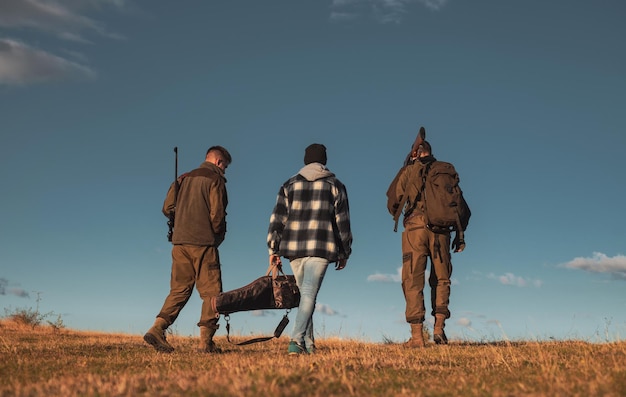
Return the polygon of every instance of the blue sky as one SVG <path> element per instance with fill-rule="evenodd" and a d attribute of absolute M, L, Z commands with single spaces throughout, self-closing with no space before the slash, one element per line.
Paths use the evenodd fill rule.
<path fill-rule="evenodd" d="M 0 174 L 4 212 L 0 228 L 0 303 L 6 309 L 34 307 L 60 314 L 69 328 L 141 334 L 150 326 L 169 289 L 170 249 L 161 205 L 174 175 L 174 145 L 179 147 L 179 173 L 199 166 L 208 147 L 217 144 L 228 147 L 234 159 L 227 172 L 229 194 L 228 235 L 221 249 L 225 290 L 241 287 L 267 271 L 266 230 L 278 187 L 302 166 L 304 148 L 314 141 L 328 146 L 328 167 L 346 184 L 349 193 L 354 237 L 353 254 L 344 271 L 329 270 L 320 293 L 315 321 L 318 337 L 354 338 L 371 341 L 405 340 L 409 335 L 399 277 L 401 263 L 400 238 L 385 207 L 385 190 L 402 162 L 420 126 L 424 126 L 436 158 L 454 163 L 473 214 L 466 236 L 467 250 L 453 256 L 452 316 L 446 329 L 449 338 L 462 340 L 547 339 L 623 340 L 626 335 L 626 213 L 625 208 L 626 90 L 626 4 L 620 0 L 488 1 L 433 0 L 195 1 L 188 2 L 111 0 L 3 0 L 0 4 Z M 233 314 L 234 333 L 272 333 L 281 311 Z M 197 335 L 200 300 L 195 293 L 173 328 L 181 335 Z"/>

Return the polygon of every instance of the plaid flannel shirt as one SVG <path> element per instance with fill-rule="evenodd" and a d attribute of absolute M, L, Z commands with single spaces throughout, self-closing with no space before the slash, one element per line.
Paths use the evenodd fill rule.
<path fill-rule="evenodd" d="M 351 253 L 352 236 L 350 224 L 349 206 L 347 192 L 345 187 L 333 174 L 311 182 L 299 174 L 292 177 L 283 184 L 278 193 L 276 203 L 271 216 L 267 239 L 269 254 L 276 254 L 290 259 L 294 259 L 308 256 L 321 257 L 333 262 L 343 259 L 348 259 Z"/>

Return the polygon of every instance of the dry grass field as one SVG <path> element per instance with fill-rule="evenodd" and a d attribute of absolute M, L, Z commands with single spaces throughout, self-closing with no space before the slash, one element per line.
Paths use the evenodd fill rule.
<path fill-rule="evenodd" d="M 595 344 L 578 341 L 545 342 L 453 343 L 447 346 L 429 345 L 426 349 L 414 350 L 405 349 L 401 344 L 380 344 L 328 339 L 319 341 L 316 355 L 290 356 L 286 354 L 287 338 L 245 346 L 230 345 L 223 336 L 217 337 L 217 343 L 225 352 L 212 355 L 195 352 L 196 338 L 171 335 L 167 337 L 177 349 L 173 354 L 158 353 L 144 343 L 141 335 L 111 334 L 74 331 L 47 326 L 30 327 L 5 319 L 0 324 L 0 396 L 337 396 L 626 396 L 626 342 Z"/>

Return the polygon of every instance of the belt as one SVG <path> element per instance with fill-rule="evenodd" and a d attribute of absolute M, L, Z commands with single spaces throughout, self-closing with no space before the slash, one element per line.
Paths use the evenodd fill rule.
<path fill-rule="evenodd" d="M 408 215 L 409 216 L 404 217 L 403 222 L 403 224 L 405 227 L 408 222 L 410 220 L 416 217 L 421 214 L 413 212 Z M 421 226 L 425 227 L 426 226 L 425 222 L 421 222 L 422 224 Z"/>

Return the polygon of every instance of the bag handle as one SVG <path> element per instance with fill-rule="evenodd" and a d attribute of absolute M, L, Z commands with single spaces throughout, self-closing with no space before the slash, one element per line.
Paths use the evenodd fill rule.
<path fill-rule="evenodd" d="M 270 264 L 266 273 L 266 276 L 270 276 L 274 279 L 280 275 L 285 276 L 285 274 L 282 269 L 282 267 L 279 268 L 278 265 L 274 264 Z"/>

